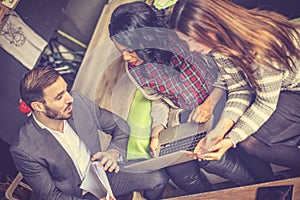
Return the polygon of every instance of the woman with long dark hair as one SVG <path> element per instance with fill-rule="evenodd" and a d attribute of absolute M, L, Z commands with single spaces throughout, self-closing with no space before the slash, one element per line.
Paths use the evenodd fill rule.
<path fill-rule="evenodd" d="M 121 5 L 115 9 L 111 17 L 109 27 L 110 37 L 122 54 L 124 60 L 127 62 L 126 69 L 128 75 L 145 97 L 152 101 L 152 107 L 151 114 L 153 119 L 150 149 L 154 152 L 159 143 L 158 138 L 159 132 L 168 126 L 173 126 L 187 121 L 206 122 L 211 116 L 214 106 L 219 100 L 223 93 L 222 89 L 214 87 L 218 72 L 215 64 L 210 56 L 202 56 L 197 53 L 191 53 L 185 43 L 177 37 L 176 33 L 167 28 L 165 17 L 161 12 L 143 2 L 134 2 Z M 230 152 L 220 160 L 209 162 L 206 161 L 200 162 L 196 160 L 172 166 L 166 168 L 166 171 L 175 184 L 188 193 L 197 193 L 212 190 L 211 185 L 198 168 L 201 167 L 208 171 L 229 179 L 237 184 L 242 185 L 254 183 L 254 181 L 248 170 L 240 160 Z M 192 113 L 186 115 L 186 111 Z"/>

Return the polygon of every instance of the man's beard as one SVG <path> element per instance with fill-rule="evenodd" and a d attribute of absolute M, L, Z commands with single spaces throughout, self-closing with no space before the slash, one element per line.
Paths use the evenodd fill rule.
<path fill-rule="evenodd" d="M 44 105 L 46 109 L 45 115 L 49 118 L 57 120 L 66 120 L 72 117 L 72 111 L 69 115 L 68 113 L 69 116 L 64 116 L 57 111 L 50 108 L 48 106 L 44 104 Z M 70 103 L 64 111 L 68 109 L 69 105 L 70 107 L 71 105 Z"/>

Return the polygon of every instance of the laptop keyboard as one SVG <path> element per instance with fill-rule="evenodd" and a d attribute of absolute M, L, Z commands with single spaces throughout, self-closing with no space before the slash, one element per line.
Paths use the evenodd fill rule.
<path fill-rule="evenodd" d="M 205 137 L 206 133 L 207 132 L 202 132 L 189 137 L 184 138 L 168 143 L 161 145 L 159 152 L 159 156 L 160 156 L 172 153 L 180 150 L 193 151 L 197 144 L 200 140 L 201 138 Z"/>

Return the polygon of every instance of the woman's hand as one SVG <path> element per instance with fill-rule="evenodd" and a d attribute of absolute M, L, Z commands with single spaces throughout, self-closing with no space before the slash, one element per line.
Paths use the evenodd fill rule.
<path fill-rule="evenodd" d="M 194 150 L 194 153 L 198 156 L 196 157 L 200 160 L 204 159 L 204 156 L 211 151 L 211 150 L 217 143 L 223 139 L 223 136 L 220 131 L 213 129 L 203 138 L 199 141 Z"/>
<path fill-rule="evenodd" d="M 202 158 L 204 160 L 219 160 L 226 152 L 228 150 L 232 147 L 233 147 L 233 145 L 232 141 L 228 138 L 224 138 L 212 147 L 209 152 L 205 154 Z M 200 157 L 201 159 L 201 156 Z"/>
<path fill-rule="evenodd" d="M 160 144 L 158 137 L 152 137 L 150 143 L 150 150 L 153 156 L 155 156 L 157 151 L 159 150 Z"/>
<path fill-rule="evenodd" d="M 224 93 L 223 89 L 218 88 L 214 88 L 210 95 L 206 98 L 204 102 L 193 110 L 189 117 L 188 122 L 192 121 L 196 122 L 201 123 L 208 121 L 211 117 L 215 106 L 219 101 L 223 95 Z"/>
<path fill-rule="evenodd" d="M 197 154 L 197 158 L 200 160 L 216 160 L 220 159 L 225 152 L 230 148 L 234 145 L 233 144 L 232 141 L 228 138 L 224 138 L 226 134 L 233 127 L 234 123 L 232 120 L 224 117 L 222 117 L 218 122 L 215 127 L 215 128 L 210 131 L 204 138 L 200 140 L 195 148 L 194 153 Z"/>
<path fill-rule="evenodd" d="M 189 122 L 193 121 L 195 122 L 202 123 L 207 121 L 211 118 L 213 111 L 214 107 L 215 106 L 208 101 L 206 101 L 204 102 L 193 110 L 189 116 L 188 121 Z"/>
<path fill-rule="evenodd" d="M 150 147 L 150 152 L 151 152 L 153 156 L 155 156 L 157 151 L 159 150 L 160 144 L 159 139 L 158 137 L 161 131 L 165 129 L 165 127 L 161 125 L 159 125 L 154 127 L 153 127 L 151 135 L 151 139 L 149 149 Z"/>

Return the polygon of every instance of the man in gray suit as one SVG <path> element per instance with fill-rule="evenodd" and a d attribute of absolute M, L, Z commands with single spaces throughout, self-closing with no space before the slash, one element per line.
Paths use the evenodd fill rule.
<path fill-rule="evenodd" d="M 82 190 L 79 187 L 84 177 L 90 161 L 98 160 L 105 170 L 113 192 L 116 197 L 138 190 L 143 190 L 144 197 L 148 199 L 159 199 L 163 192 L 167 179 L 162 171 L 157 171 L 149 173 L 131 173 L 120 170 L 119 161 L 126 158 L 126 148 L 129 135 L 129 128 L 126 122 L 114 114 L 100 107 L 90 100 L 74 91 L 70 94 L 67 90 L 67 84 L 57 71 L 52 68 L 45 67 L 43 68 L 36 68 L 26 73 L 21 81 L 20 90 L 21 97 L 31 108 L 32 114 L 21 129 L 18 136 L 12 145 L 10 151 L 17 168 L 23 175 L 25 180 L 32 188 L 38 199 L 47 199 L 51 200 L 58 199 L 62 200 L 73 199 L 97 199 L 92 195 Z M 107 151 L 101 152 L 98 129 L 112 136 L 112 139 Z"/>

